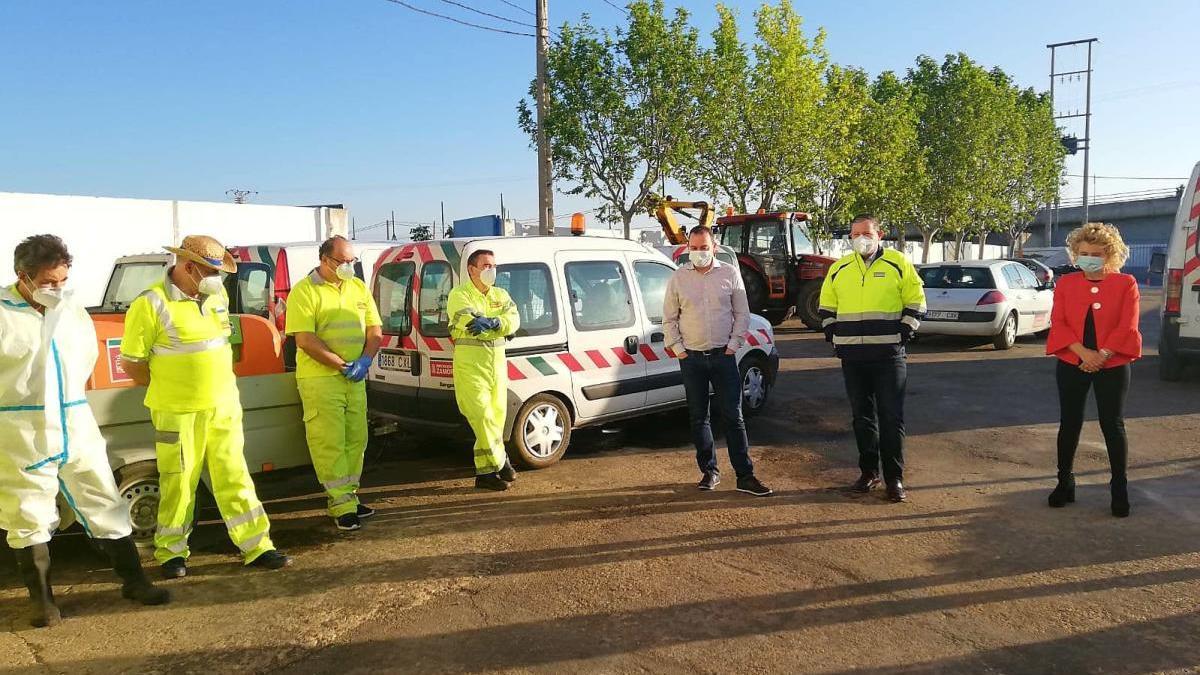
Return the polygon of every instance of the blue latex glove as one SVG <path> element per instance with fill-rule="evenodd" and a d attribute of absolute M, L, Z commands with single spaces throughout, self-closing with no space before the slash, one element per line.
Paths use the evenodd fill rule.
<path fill-rule="evenodd" d="M 494 331 L 499 330 L 501 326 L 501 321 L 497 318 L 488 318 L 484 317 L 482 320 L 485 331 Z"/>
<path fill-rule="evenodd" d="M 473 336 L 477 336 L 489 329 L 491 320 L 481 316 L 477 316 L 466 327 L 467 332 Z"/>
<path fill-rule="evenodd" d="M 354 361 L 347 364 L 343 370 L 343 375 L 352 382 L 361 382 L 367 377 L 373 358 L 364 354 Z"/>

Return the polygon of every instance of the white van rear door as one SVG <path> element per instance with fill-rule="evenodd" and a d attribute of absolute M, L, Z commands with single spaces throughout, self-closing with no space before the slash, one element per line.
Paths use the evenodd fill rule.
<path fill-rule="evenodd" d="M 643 325 L 635 305 L 632 276 L 622 254 L 597 251 L 569 251 L 556 253 L 554 263 L 566 292 L 564 306 L 570 356 L 565 361 L 571 373 L 572 395 L 579 417 L 585 419 L 626 412 L 642 408 L 647 400 L 647 362 L 641 353 Z"/>
<path fill-rule="evenodd" d="M 1186 338 L 1200 338 L 1200 163 L 1194 167 L 1189 188 L 1185 193 L 1179 207 L 1182 231 L 1178 233 L 1184 241 L 1183 262 L 1183 282 L 1181 304 L 1180 336 Z"/>

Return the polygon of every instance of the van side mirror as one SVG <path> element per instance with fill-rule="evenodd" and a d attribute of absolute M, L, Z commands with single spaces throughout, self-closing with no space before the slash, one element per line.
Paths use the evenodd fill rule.
<path fill-rule="evenodd" d="M 1160 276 L 1165 273 L 1166 263 L 1166 253 L 1162 252 L 1156 252 L 1151 255 L 1148 272 L 1152 276 Z"/>

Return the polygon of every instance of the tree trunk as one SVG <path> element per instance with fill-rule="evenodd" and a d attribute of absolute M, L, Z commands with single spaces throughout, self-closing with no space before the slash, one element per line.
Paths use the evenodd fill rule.
<path fill-rule="evenodd" d="M 634 214 L 631 210 L 630 212 L 622 212 L 624 238 L 627 240 L 631 240 L 631 221 Z"/>
<path fill-rule="evenodd" d="M 985 257 L 987 237 L 988 237 L 988 233 L 985 231 L 980 234 L 978 259 L 983 260 Z"/>
<path fill-rule="evenodd" d="M 922 256 L 922 263 L 929 263 L 929 254 L 933 238 L 938 230 L 923 230 L 922 232 L 924 248 Z"/>

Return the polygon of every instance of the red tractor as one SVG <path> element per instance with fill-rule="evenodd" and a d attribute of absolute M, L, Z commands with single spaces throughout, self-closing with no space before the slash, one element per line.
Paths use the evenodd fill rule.
<path fill-rule="evenodd" d="M 816 330 L 820 328 L 818 313 L 821 284 L 830 266 L 836 260 L 818 254 L 807 226 L 808 214 L 800 212 L 760 212 L 755 214 L 727 215 L 716 220 L 716 234 L 722 246 L 717 258 L 727 253 L 736 255 L 746 288 L 751 312 L 765 316 L 773 325 L 778 325 L 795 313 L 807 327 Z M 712 215 L 709 205 L 704 201 L 684 202 L 668 198 L 655 202 L 652 214 L 661 224 L 669 242 L 675 247 L 671 255 L 678 263 L 686 253 L 686 231 L 677 221 L 675 214 L 683 215 L 703 225 L 711 225 Z M 699 214 L 693 214 L 687 209 L 699 209 Z"/>
<path fill-rule="evenodd" d="M 761 212 L 754 214 L 727 215 L 716 220 L 720 243 L 736 251 L 747 292 L 751 311 L 765 317 L 776 326 L 794 313 L 807 327 L 818 331 L 821 325 L 818 313 L 821 286 L 826 273 L 836 259 L 820 255 L 807 226 L 808 214 L 800 212 Z"/>

